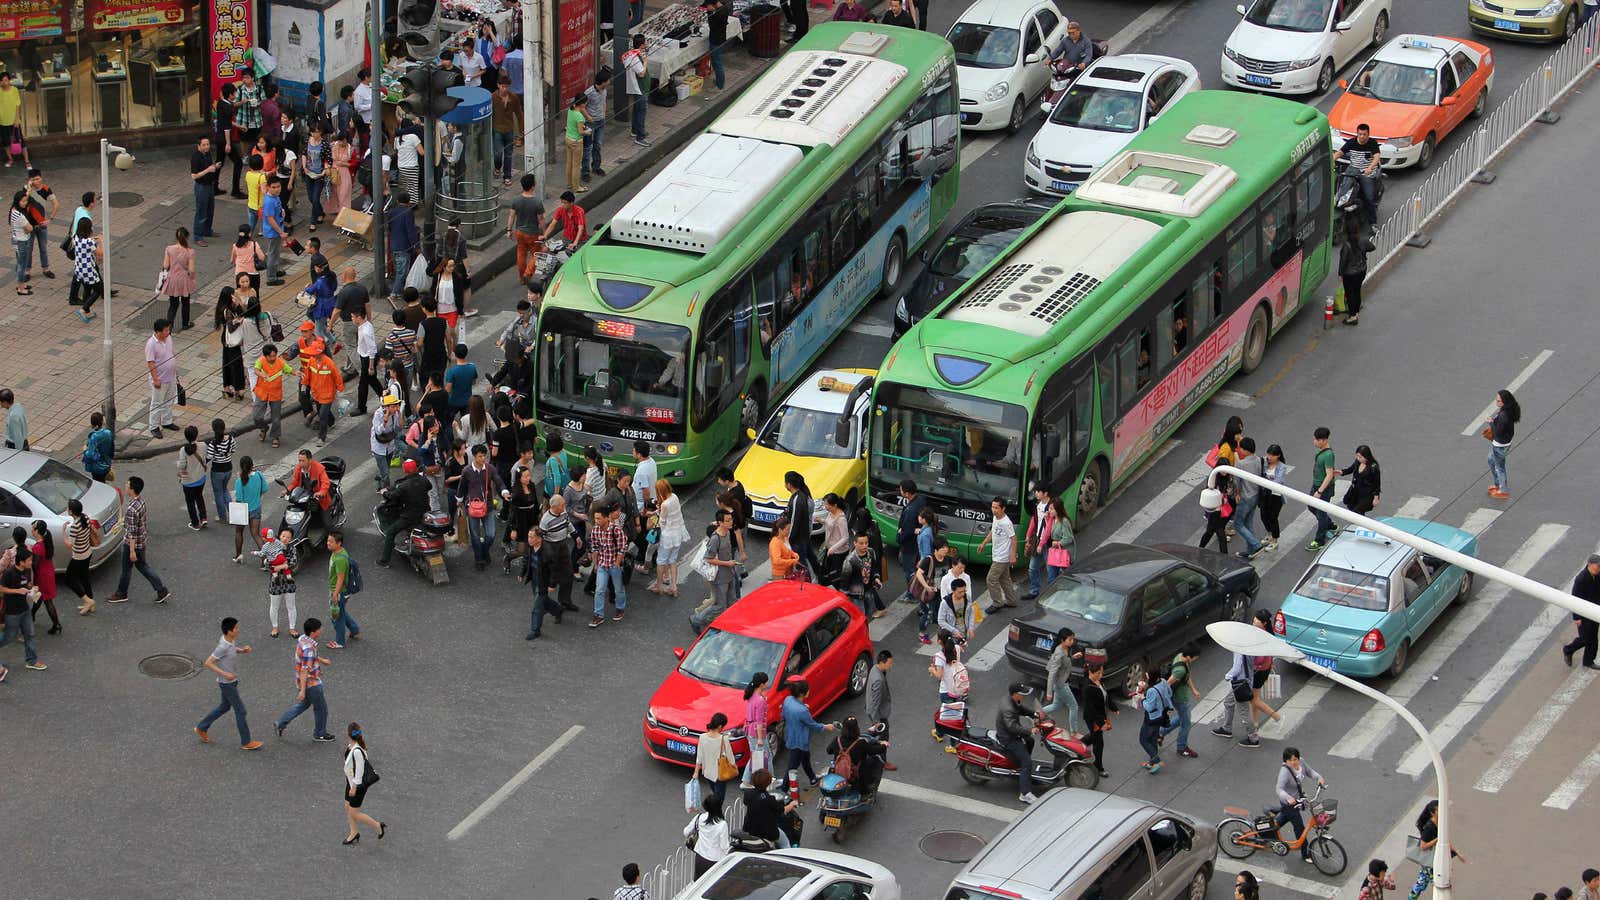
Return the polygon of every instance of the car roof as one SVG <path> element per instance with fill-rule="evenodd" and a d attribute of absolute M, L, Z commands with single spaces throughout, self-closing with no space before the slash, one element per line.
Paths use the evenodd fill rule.
<path fill-rule="evenodd" d="M 965 22 L 996 25 L 1016 28 L 1022 21 L 1024 16 L 1032 12 L 1039 5 L 1039 0 L 977 0 L 958 17 L 957 22 Z"/>
<path fill-rule="evenodd" d="M 712 623 L 712 627 L 760 639 L 787 643 L 792 641 L 816 620 L 819 614 L 827 609 L 842 606 L 848 609 L 850 605 L 841 592 L 821 586 L 784 580 L 767 584 L 745 595 Z"/>
<path fill-rule="evenodd" d="M 12 449 L 0 449 L 0 479 L 15 484 L 22 484 L 38 470 L 49 457 L 36 452 Z"/>
<path fill-rule="evenodd" d="M 1091 577 L 1098 585 L 1111 589 L 1128 590 L 1180 564 L 1181 560 L 1156 548 L 1131 544 L 1110 543 L 1102 545 L 1079 560 L 1075 560 L 1070 575 Z"/>
<path fill-rule="evenodd" d="M 1320 564 L 1366 574 L 1389 576 L 1410 556 L 1410 547 L 1353 525 L 1346 525 L 1316 560 Z M 1422 537 L 1451 549 L 1461 550 L 1473 539 L 1471 533 L 1443 524 L 1415 518 L 1388 517 L 1378 520 L 1396 529 Z"/>
<path fill-rule="evenodd" d="M 809 848 L 789 848 L 765 852 L 764 856 L 781 858 L 822 868 L 845 875 L 878 879 L 890 879 L 894 877 L 889 869 L 873 861 L 859 857 L 833 851 Z"/>
<path fill-rule="evenodd" d="M 876 369 L 864 368 L 819 370 L 809 375 L 791 391 L 785 401 L 785 405 L 820 411 L 836 415 L 845 412 L 845 405 L 856 385 L 866 378 L 876 376 Z"/>
<path fill-rule="evenodd" d="M 1121 55 L 1108 55 L 1097 60 L 1078 78 L 1078 83 L 1089 84 L 1126 89 L 1146 83 L 1159 70 L 1171 65 L 1180 64 L 1178 60 L 1168 57 L 1144 54 L 1125 54 Z M 1142 73 L 1144 77 L 1136 82 L 1128 82 L 1112 79 L 1096 78 L 1099 69 L 1122 69 Z"/>
<path fill-rule="evenodd" d="M 1103 843 L 1121 841 L 1125 826 L 1130 820 L 1141 820 L 1161 808 L 1144 800 L 1073 788 L 1055 788 L 1044 795 L 994 838 L 963 871 L 963 878 L 995 883 L 1027 884 L 1042 891 L 1054 889 L 1083 867 L 1098 864 L 1100 855 L 1093 851 Z"/>
<path fill-rule="evenodd" d="M 1374 54 L 1375 59 L 1398 64 L 1427 68 L 1434 68 L 1450 53 L 1458 49 L 1464 49 L 1464 45 L 1456 39 L 1444 37 L 1410 34 L 1401 34 L 1392 39 Z"/>

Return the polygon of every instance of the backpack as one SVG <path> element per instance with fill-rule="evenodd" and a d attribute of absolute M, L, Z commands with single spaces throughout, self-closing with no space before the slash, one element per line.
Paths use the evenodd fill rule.
<path fill-rule="evenodd" d="M 856 768 L 849 751 L 861 740 L 859 738 L 848 747 L 842 748 L 833 763 L 833 772 L 848 782 L 853 783 L 856 775 Z"/>
<path fill-rule="evenodd" d="M 345 597 L 360 593 L 364 586 L 359 566 L 353 556 L 349 560 L 349 569 L 344 592 Z"/>
<path fill-rule="evenodd" d="M 964 663 L 957 660 L 948 662 L 947 666 L 950 670 L 950 679 L 951 685 L 954 689 L 953 694 L 958 697 L 965 696 L 970 692 L 971 683 L 970 674 Z"/>

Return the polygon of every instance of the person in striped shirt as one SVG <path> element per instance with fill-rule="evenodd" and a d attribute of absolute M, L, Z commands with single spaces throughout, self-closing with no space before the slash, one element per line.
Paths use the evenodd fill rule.
<path fill-rule="evenodd" d="M 149 566 L 147 554 L 148 534 L 147 530 L 148 514 L 141 496 L 145 481 L 138 476 L 130 476 L 125 484 L 130 498 L 123 507 L 125 538 L 121 551 L 121 570 L 117 588 L 107 602 L 112 603 L 127 602 L 131 572 L 136 568 L 146 578 L 157 593 L 155 602 L 159 604 L 171 599 L 172 593 L 163 583 L 157 573 Z"/>
<path fill-rule="evenodd" d="M 394 310 L 391 319 L 395 328 L 385 337 L 383 346 L 392 358 L 404 366 L 409 378 L 414 372 L 417 336 L 416 331 L 407 324 L 407 317 L 404 310 Z"/>

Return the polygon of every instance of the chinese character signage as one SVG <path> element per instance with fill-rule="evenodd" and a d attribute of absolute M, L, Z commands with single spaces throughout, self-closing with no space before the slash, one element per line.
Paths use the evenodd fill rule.
<path fill-rule="evenodd" d="M 213 98 L 221 95 L 221 85 L 238 81 L 249 66 L 249 51 L 253 44 L 253 31 L 248 0 L 213 0 L 208 31 L 209 39 L 210 78 Z"/>
<path fill-rule="evenodd" d="M 186 16 L 182 0 L 92 0 L 88 0 L 89 27 L 98 30 L 141 29 L 152 27 L 181 24 Z"/>
<path fill-rule="evenodd" d="M 587 0 L 563 0 L 558 5 L 560 25 L 559 45 L 560 49 L 559 72 L 562 106 L 575 95 L 582 92 L 592 84 L 597 31 L 596 4 Z"/>
<path fill-rule="evenodd" d="M 0 41 L 61 35 L 63 34 L 61 0 L 0 0 Z"/>

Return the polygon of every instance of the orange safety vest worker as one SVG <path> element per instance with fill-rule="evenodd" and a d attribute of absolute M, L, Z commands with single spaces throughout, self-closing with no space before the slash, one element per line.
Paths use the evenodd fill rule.
<path fill-rule="evenodd" d="M 307 360 L 303 368 L 304 378 L 313 401 L 320 403 L 332 403 L 337 395 L 344 389 L 344 382 L 338 367 L 327 355 L 318 355 Z"/>
<path fill-rule="evenodd" d="M 280 357 L 269 358 L 262 356 L 257 359 L 253 365 L 256 375 L 254 394 L 257 400 L 268 402 L 283 400 L 283 387 L 282 380 L 285 374 L 290 374 L 294 370 Z"/>

